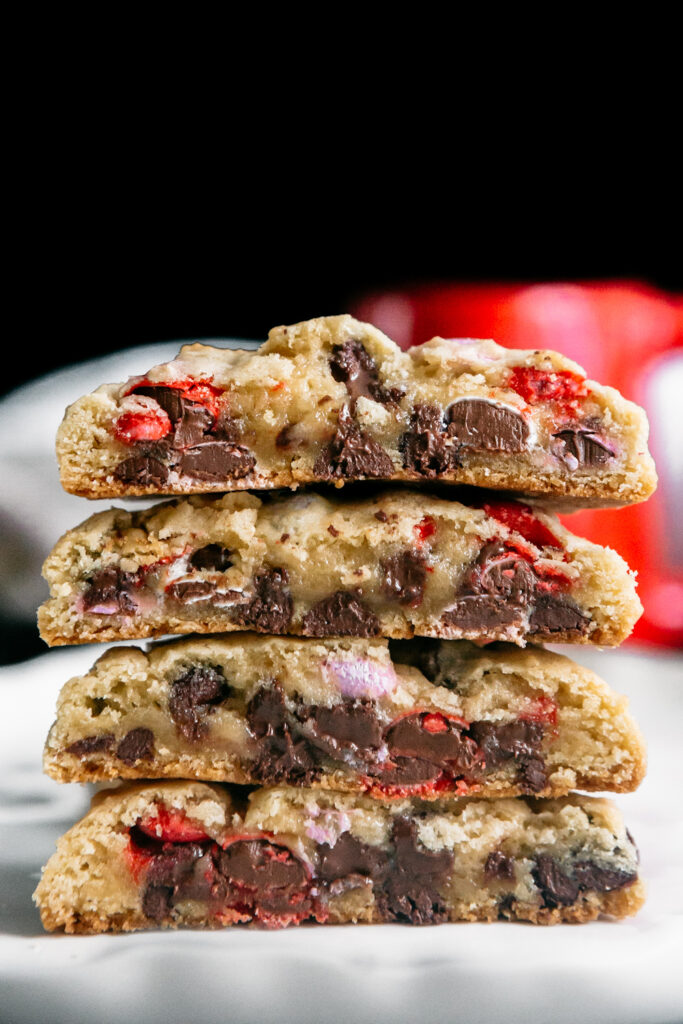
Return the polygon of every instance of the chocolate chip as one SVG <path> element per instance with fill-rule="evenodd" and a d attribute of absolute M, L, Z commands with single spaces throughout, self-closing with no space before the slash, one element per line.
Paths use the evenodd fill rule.
<path fill-rule="evenodd" d="M 293 739 L 284 696 L 281 685 L 274 680 L 256 691 L 247 705 L 246 718 L 254 737 L 258 740 L 256 756 L 250 770 L 255 779 L 265 784 L 287 783 L 294 785 L 309 785 L 320 775 L 314 751 L 305 739 Z"/>
<path fill-rule="evenodd" d="M 414 407 L 408 431 L 404 433 L 398 445 L 403 454 L 403 467 L 431 479 L 458 466 L 454 448 L 448 444 L 444 428 L 443 412 L 436 406 L 423 404 L 419 404 Z"/>
<path fill-rule="evenodd" d="M 238 420 L 230 416 L 225 409 L 220 412 L 216 422 L 210 431 L 211 436 L 217 441 L 223 441 L 235 444 L 241 441 L 242 435 L 242 431 Z"/>
<path fill-rule="evenodd" d="M 291 886 L 302 888 L 307 880 L 305 868 L 285 847 L 276 847 L 267 841 L 259 840 L 239 840 L 229 845 L 220 853 L 220 871 L 229 879 L 251 887 L 262 889 L 267 887 L 280 888 Z M 276 850 L 280 856 L 272 856 Z"/>
<path fill-rule="evenodd" d="M 340 535 L 340 531 L 335 528 L 331 523 L 327 528 L 328 531 L 332 537 L 336 537 Z"/>
<path fill-rule="evenodd" d="M 492 597 L 467 596 L 459 599 L 443 614 L 441 621 L 445 626 L 454 627 L 465 632 L 475 632 L 483 634 L 489 631 L 522 624 L 522 615 L 520 609 L 512 605 L 506 608 L 498 598 Z"/>
<path fill-rule="evenodd" d="M 131 595 L 136 588 L 137 578 L 134 574 L 123 572 L 115 567 L 111 566 L 97 571 L 89 578 L 83 597 L 83 608 L 85 612 L 91 612 L 97 614 L 130 613 L 135 611 L 137 606 Z"/>
<path fill-rule="evenodd" d="M 520 783 L 525 792 L 530 793 L 538 793 L 545 789 L 548 783 L 548 772 L 544 760 L 539 757 L 521 758 L 518 774 Z"/>
<path fill-rule="evenodd" d="M 334 347 L 330 361 L 330 369 L 334 380 L 344 384 L 354 404 L 361 396 L 384 404 L 397 403 L 405 392 L 398 388 L 387 389 L 380 383 L 376 364 L 360 341 L 348 338 L 343 345 Z"/>
<path fill-rule="evenodd" d="M 367 432 L 361 429 L 352 418 L 348 409 L 344 408 L 339 414 L 336 432 L 329 444 L 323 448 L 314 465 L 314 473 L 319 479 L 326 480 L 336 478 L 350 479 L 360 477 L 382 479 L 392 476 L 394 469 L 391 458 L 378 442 Z"/>
<path fill-rule="evenodd" d="M 484 877 L 486 881 L 499 880 L 503 880 L 510 881 L 515 879 L 515 858 L 504 854 L 501 850 L 494 850 L 487 857 L 484 867 Z"/>
<path fill-rule="evenodd" d="M 401 604 L 416 608 L 422 603 L 424 588 L 427 576 L 426 559 L 421 553 L 410 550 L 406 550 L 390 557 L 379 564 L 384 575 L 382 586 L 383 592 L 388 598 L 397 600 Z"/>
<path fill-rule="evenodd" d="M 318 877 L 326 882 L 333 882 L 352 875 L 370 879 L 376 883 L 381 882 L 387 875 L 389 868 L 389 855 L 380 848 L 361 841 L 346 831 L 339 836 L 334 846 L 322 843 L 319 848 L 320 860 L 317 872 Z"/>
<path fill-rule="evenodd" d="M 213 422 L 213 417 L 208 409 L 198 404 L 182 400 L 182 415 L 176 426 L 174 436 L 174 448 L 179 449 L 186 449 L 201 444 L 204 437 L 211 429 Z"/>
<path fill-rule="evenodd" d="M 330 707 L 320 706 L 303 707 L 299 716 L 309 727 L 311 741 L 331 757 L 339 757 L 343 748 L 354 747 L 363 752 L 368 752 L 381 746 L 382 740 L 382 731 L 372 702 L 364 700 L 346 700 Z"/>
<path fill-rule="evenodd" d="M 164 463 L 153 457 L 139 454 L 125 459 L 116 466 L 113 474 L 116 479 L 125 484 L 143 487 L 152 486 L 159 489 L 166 484 L 169 476 L 169 470 Z"/>
<path fill-rule="evenodd" d="M 593 431 L 577 428 L 564 428 L 552 435 L 563 443 L 566 453 L 574 458 L 579 466 L 593 467 L 603 465 L 615 456 L 615 451 L 603 440 L 597 437 Z"/>
<path fill-rule="evenodd" d="M 601 867 L 590 861 L 576 862 L 573 866 L 574 875 L 582 890 L 591 890 L 601 892 L 608 892 L 623 888 L 633 883 L 637 877 L 636 873 Z"/>
<path fill-rule="evenodd" d="M 97 753 L 109 750 L 114 742 L 114 734 L 97 734 L 86 737 L 71 744 L 66 749 L 66 753 L 79 757 L 83 757 L 93 753 Z"/>
<path fill-rule="evenodd" d="M 172 424 L 175 424 L 181 417 L 183 413 L 183 400 L 178 389 L 162 386 L 144 386 L 135 389 L 134 393 L 137 395 L 148 397 L 157 402 L 168 416 Z"/>
<path fill-rule="evenodd" d="M 430 852 L 420 846 L 417 836 L 416 822 L 403 816 L 395 820 L 392 832 L 392 840 L 395 851 L 395 863 L 387 880 L 375 896 L 380 913 L 385 920 L 403 922 L 418 925 L 440 923 L 448 919 L 448 911 L 437 887 L 445 883 L 453 867 L 453 854 L 449 851 Z"/>
<path fill-rule="evenodd" d="M 511 453 L 521 452 L 526 449 L 530 429 L 520 414 L 511 408 L 499 406 L 488 401 L 479 399 L 463 399 L 453 403 L 448 411 L 449 422 L 447 431 L 461 446 L 478 451 L 491 451 Z"/>
<path fill-rule="evenodd" d="M 495 541 L 484 546 L 470 569 L 465 575 L 458 592 L 456 603 L 441 616 L 443 624 L 472 632 L 484 632 L 498 628 L 522 625 L 527 608 L 533 596 L 537 579 L 529 563 L 514 552 L 506 550 L 502 543 Z"/>
<path fill-rule="evenodd" d="M 374 518 L 383 523 L 388 522 L 388 517 L 387 513 L 381 510 L 374 514 Z"/>
<path fill-rule="evenodd" d="M 169 598 L 177 601 L 183 604 L 188 604 L 209 599 L 215 592 L 215 586 L 212 582 L 206 581 L 180 581 L 167 586 L 166 593 Z"/>
<path fill-rule="evenodd" d="M 304 635 L 320 637 L 340 636 L 373 637 L 380 633 L 380 622 L 376 615 L 354 593 L 347 591 L 338 591 L 314 605 L 304 617 L 301 627 Z"/>
<path fill-rule="evenodd" d="M 400 719 L 387 730 L 386 741 L 392 757 L 417 758 L 459 774 L 468 773 L 474 769 L 478 756 L 477 744 L 471 739 L 462 735 L 462 729 L 454 722 L 445 718 L 442 719 L 444 727 L 442 731 L 432 732 L 424 727 L 424 714 L 411 714 Z"/>
<path fill-rule="evenodd" d="M 562 870 L 554 859 L 546 854 L 540 854 L 535 859 L 535 866 L 532 870 L 532 876 L 536 885 L 541 891 L 544 903 L 548 907 L 553 908 L 561 905 L 568 906 L 575 902 L 579 894 L 580 888 L 579 883 Z"/>
<path fill-rule="evenodd" d="M 169 711 L 179 733 L 191 742 L 198 742 L 208 731 L 206 716 L 219 704 L 229 697 L 230 690 L 222 670 L 216 666 L 198 666 L 191 666 L 170 685 Z"/>
<path fill-rule="evenodd" d="M 190 558 L 190 564 L 193 569 L 223 572 L 227 571 L 233 564 L 230 557 L 230 552 L 224 547 L 219 544 L 209 544 L 195 551 Z"/>
<path fill-rule="evenodd" d="M 246 447 L 223 441 L 208 441 L 195 447 L 188 448 L 181 454 L 178 465 L 179 473 L 200 480 L 211 481 L 242 478 L 249 474 L 255 465 L 255 458 Z"/>
<path fill-rule="evenodd" d="M 275 439 L 275 444 L 278 449 L 289 449 L 294 445 L 296 440 L 295 437 L 296 424 L 289 423 L 280 430 Z"/>
<path fill-rule="evenodd" d="M 529 632 L 536 634 L 570 633 L 576 635 L 584 635 L 588 630 L 591 621 L 589 617 L 582 612 L 571 599 L 561 594 L 545 593 L 537 593 L 534 607 L 529 618 Z"/>
<path fill-rule="evenodd" d="M 401 757 L 397 756 L 385 764 L 371 765 L 368 769 L 368 774 L 383 786 L 401 787 L 426 786 L 437 781 L 443 774 L 442 769 L 433 762 L 415 757 Z"/>
<path fill-rule="evenodd" d="M 138 760 L 152 760 L 154 756 L 154 736 L 152 730 L 145 728 L 135 728 L 127 733 L 119 743 L 116 750 L 116 757 L 129 766 L 134 766 Z"/>
<path fill-rule="evenodd" d="M 267 568 L 256 574 L 253 579 L 253 587 L 254 595 L 248 604 L 240 606 L 235 610 L 234 616 L 237 623 L 259 631 L 274 634 L 283 634 L 287 632 L 293 612 L 293 601 L 287 586 L 289 577 L 286 569 L 276 568 Z"/>
<path fill-rule="evenodd" d="M 148 918 L 158 923 L 170 916 L 173 908 L 173 888 L 168 886 L 152 885 L 147 885 L 143 891 L 141 904 L 143 914 Z"/>
<path fill-rule="evenodd" d="M 486 771 L 493 771 L 513 759 L 517 764 L 519 782 L 526 792 L 539 792 L 547 786 L 547 771 L 541 751 L 545 730 L 543 723 L 523 720 L 516 720 L 505 724 L 482 721 L 472 723 L 469 731 L 472 738 L 479 747 L 483 755 Z"/>

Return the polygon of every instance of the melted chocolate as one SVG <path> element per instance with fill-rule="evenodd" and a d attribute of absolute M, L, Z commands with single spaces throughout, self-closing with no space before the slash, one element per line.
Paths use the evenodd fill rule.
<path fill-rule="evenodd" d="M 254 576 L 253 583 L 254 595 L 248 604 L 240 606 L 235 610 L 234 617 L 238 624 L 252 628 L 258 631 L 273 634 L 283 634 L 287 632 L 293 612 L 293 601 L 287 586 L 289 580 L 287 570 L 280 568 L 265 568 Z"/>
<path fill-rule="evenodd" d="M 385 388 L 380 382 L 376 364 L 360 341 L 349 338 L 342 346 L 334 346 L 330 360 L 330 370 L 335 381 L 344 383 L 354 405 L 358 398 L 363 397 L 384 404 L 396 403 L 405 393 L 399 388 Z"/>
<path fill-rule="evenodd" d="M 380 622 L 376 615 L 354 593 L 347 591 L 338 591 L 314 605 L 304 617 L 302 627 L 304 635 L 320 637 L 337 636 L 373 637 L 380 634 Z"/>
<path fill-rule="evenodd" d="M 221 668 L 212 666 L 193 666 L 173 681 L 170 688 L 169 711 L 179 733 L 191 742 L 198 742 L 208 731 L 208 724 L 206 718 L 216 706 L 228 698 L 230 694 L 230 689 Z"/>
<path fill-rule="evenodd" d="M 442 411 L 435 405 L 418 404 L 414 408 L 409 427 L 400 440 L 399 447 L 403 454 L 403 467 L 428 478 L 434 478 L 458 466 L 454 448 L 448 444 L 444 428 L 444 419 Z"/>
<path fill-rule="evenodd" d="M 96 571 L 87 582 L 87 588 L 83 595 L 83 608 L 86 613 L 102 605 L 112 607 L 113 612 L 130 613 L 136 611 L 136 605 L 132 595 L 136 588 L 137 580 L 135 574 L 126 573 L 112 566 Z"/>
<path fill-rule="evenodd" d="M 393 463 L 389 455 L 375 439 L 354 421 L 348 409 L 344 408 L 339 413 L 337 430 L 328 445 L 323 448 L 314 465 L 314 475 L 323 480 L 342 478 L 348 479 L 360 477 L 379 479 L 390 477 L 393 473 Z"/>
<path fill-rule="evenodd" d="M 496 405 L 488 401 L 477 399 L 463 399 L 454 403 L 448 411 L 448 434 L 454 438 L 460 446 L 478 451 L 490 451 L 510 453 L 517 453 L 526 450 L 529 433 L 529 428 L 520 414 L 511 408 Z"/>
<path fill-rule="evenodd" d="M 388 598 L 397 600 L 401 604 L 415 608 L 421 604 L 427 575 L 426 560 L 421 553 L 409 550 L 405 550 L 381 562 L 381 569 L 384 575 L 382 587 L 384 593 Z"/>
<path fill-rule="evenodd" d="M 154 733 L 148 728 L 135 728 L 127 733 L 118 744 L 116 751 L 116 757 L 127 765 L 132 767 L 140 760 L 146 761 L 154 759 Z"/>
<path fill-rule="evenodd" d="M 75 756 L 82 757 L 95 753 L 103 752 L 109 750 L 113 745 L 115 738 L 113 734 L 98 734 L 86 737 L 71 744 L 66 749 L 66 753 L 71 754 Z"/>
<path fill-rule="evenodd" d="M 565 452 L 574 458 L 580 467 L 592 467 L 604 465 L 617 454 L 605 441 L 601 439 L 591 430 L 576 428 L 564 428 L 552 435 L 563 443 Z"/>
<path fill-rule="evenodd" d="M 169 476 L 169 468 L 158 459 L 151 456 L 140 454 L 124 459 L 114 470 L 114 477 L 124 484 L 145 487 L 152 486 L 159 489 L 166 484 Z"/>

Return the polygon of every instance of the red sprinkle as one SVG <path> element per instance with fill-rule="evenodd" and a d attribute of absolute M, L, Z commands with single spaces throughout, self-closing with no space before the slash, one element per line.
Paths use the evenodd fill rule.
<path fill-rule="evenodd" d="M 544 524 L 536 518 L 528 506 L 514 502 L 495 501 L 483 504 L 483 508 L 487 515 L 504 524 L 511 530 L 517 532 L 526 540 L 540 548 L 547 546 L 558 548 L 562 548 L 562 544 Z"/>
<path fill-rule="evenodd" d="M 556 726 L 558 709 L 555 700 L 544 694 L 542 694 L 529 702 L 527 709 L 518 716 L 521 721 L 531 721 L 549 724 Z"/>
<path fill-rule="evenodd" d="M 158 413 L 151 412 L 147 413 L 124 413 L 117 421 L 114 428 L 114 434 L 119 441 L 125 444 L 130 444 L 140 441 L 156 441 L 166 436 L 171 431 L 171 422 L 168 415 L 160 408 Z"/>
<path fill-rule="evenodd" d="M 436 533 L 436 525 L 431 516 L 425 516 L 420 522 L 413 527 L 413 528 L 417 535 L 419 543 L 422 543 Z"/>
<path fill-rule="evenodd" d="M 192 822 L 180 811 L 170 810 L 162 805 L 158 805 L 156 815 L 139 821 L 137 826 L 149 836 L 167 842 L 195 842 L 202 841 L 208 838 L 207 834 L 196 824 Z"/>
<path fill-rule="evenodd" d="M 589 393 L 585 378 L 570 371 L 546 371 L 531 367 L 516 367 L 507 383 L 509 387 L 521 396 L 530 405 L 546 402 L 556 402 L 564 406 L 567 412 L 577 413 L 580 400 L 586 398 Z"/>

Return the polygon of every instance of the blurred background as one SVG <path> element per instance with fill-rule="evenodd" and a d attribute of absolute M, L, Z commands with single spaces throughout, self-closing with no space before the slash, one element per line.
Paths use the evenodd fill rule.
<path fill-rule="evenodd" d="M 78 196 L 75 209 L 52 200 L 29 264 L 35 282 L 18 345 L 2 376 L 0 469 L 4 483 L 0 499 L 2 575 L 0 582 L 0 650 L 3 663 L 18 661 L 45 651 L 35 629 L 35 606 L 46 596 L 38 567 L 59 534 L 101 506 L 61 494 L 52 445 L 65 404 L 104 381 L 123 379 L 172 354 L 178 341 L 192 339 L 265 339 L 270 326 L 346 311 L 374 323 L 404 348 L 435 336 L 491 337 L 506 346 L 555 348 L 580 363 L 592 377 L 647 407 L 661 486 L 651 502 L 624 511 L 579 512 L 566 524 L 577 532 L 616 548 L 638 572 L 645 612 L 631 643 L 673 648 L 683 646 L 683 538 L 679 509 L 683 508 L 683 271 L 679 254 L 661 243 L 677 222 L 669 205 L 666 220 L 654 201 L 625 211 L 608 203 L 581 210 L 564 199 L 523 208 L 500 197 L 486 204 L 444 202 L 444 190 L 413 195 L 405 209 L 384 200 L 357 208 L 347 195 L 320 207 L 267 191 L 256 201 L 253 188 L 242 202 L 201 198 L 179 208 L 142 188 L 132 209 L 117 195 Z"/>

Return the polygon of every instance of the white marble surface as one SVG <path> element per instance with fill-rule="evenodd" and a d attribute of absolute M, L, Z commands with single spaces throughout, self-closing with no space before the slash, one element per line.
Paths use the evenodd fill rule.
<path fill-rule="evenodd" d="M 40 753 L 62 681 L 87 669 L 101 648 L 59 649 L 23 665 L 2 669 L 0 682 L 0 1019 L 14 1024 L 47 1020 L 51 1024 L 104 1022 L 289 1022 L 447 1022 L 596 1024 L 679 1024 L 683 1017 L 683 972 L 679 966 L 683 947 L 683 844 L 681 728 L 683 721 L 683 659 L 635 652 L 574 652 L 628 696 L 650 744 L 650 771 L 638 793 L 617 798 L 641 851 L 643 873 L 649 885 L 649 902 L 634 920 L 545 929 L 507 923 L 413 929 L 397 926 L 307 927 L 272 933 L 235 929 L 217 933 L 151 933 L 122 936 L 72 937 L 44 934 L 30 897 L 56 839 L 88 805 L 87 787 L 58 785 L 40 774 Z"/>

